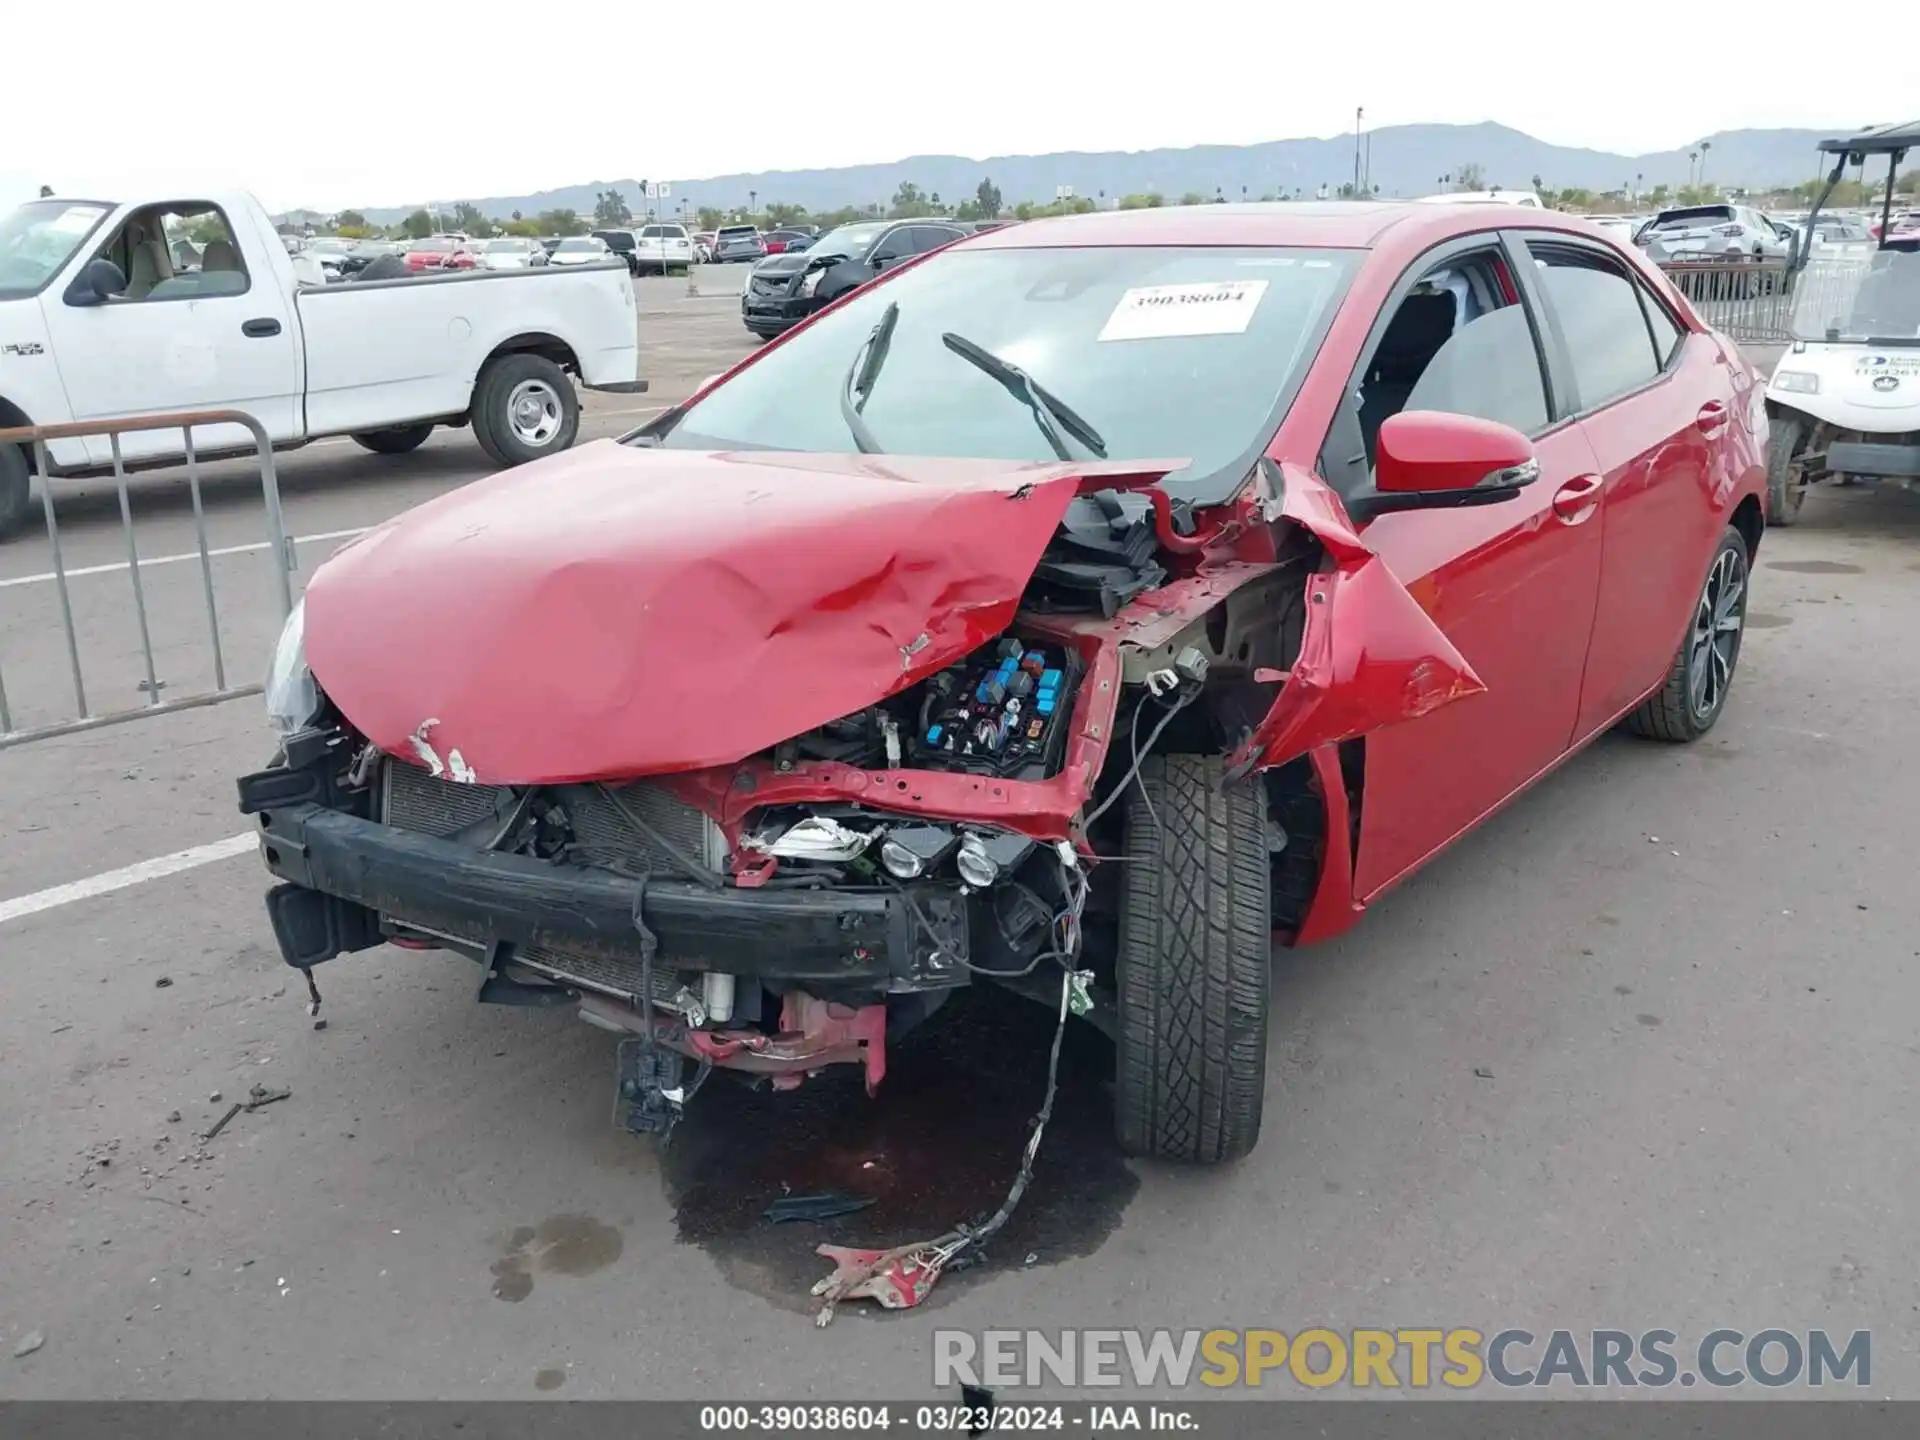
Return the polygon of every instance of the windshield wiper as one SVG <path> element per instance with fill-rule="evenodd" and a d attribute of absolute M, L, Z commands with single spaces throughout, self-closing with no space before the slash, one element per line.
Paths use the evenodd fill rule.
<path fill-rule="evenodd" d="M 1045 389 L 1025 371 L 975 343 L 953 332 L 942 334 L 942 342 L 952 351 L 1003 385 L 1011 394 L 1029 407 L 1049 444 L 1059 459 L 1067 460 L 1073 458 L 1059 432 L 1063 429 L 1097 457 L 1103 459 L 1108 455 L 1104 440 L 1090 424 L 1068 405 Z"/>
<path fill-rule="evenodd" d="M 899 316 L 898 301 L 889 304 L 867 339 L 856 353 L 841 386 L 840 397 L 841 412 L 860 452 L 865 454 L 882 453 L 882 448 L 863 418 L 862 411 L 887 355 Z"/>

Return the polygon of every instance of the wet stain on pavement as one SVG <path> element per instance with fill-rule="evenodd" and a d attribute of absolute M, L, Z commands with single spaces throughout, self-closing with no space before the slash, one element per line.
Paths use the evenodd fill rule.
<path fill-rule="evenodd" d="M 1768 568 L 1788 573 L 1812 575 L 1855 575 L 1863 573 L 1862 567 L 1848 563 L 1822 560 L 1768 562 Z"/>
<path fill-rule="evenodd" d="M 660 1160 L 680 1238 L 709 1252 L 729 1282 L 786 1309 L 811 1313 L 810 1286 L 833 1268 L 813 1251 L 821 1242 L 880 1248 L 932 1238 L 962 1223 L 979 1224 L 998 1208 L 1014 1180 L 1043 1092 L 1056 1013 L 1032 1001 L 986 986 L 959 994 L 919 1029 L 889 1047 L 887 1075 L 877 1098 L 869 1099 L 857 1071 L 832 1069 L 792 1092 L 753 1091 L 716 1074 L 702 1090 Z M 936 1305 L 961 1290 L 972 1275 L 1091 1255 L 1109 1237 L 1139 1184 L 1113 1139 L 1111 1043 L 1077 1020 L 1066 1029 L 1054 1110 L 1022 1202 L 975 1266 L 947 1274 L 927 1303 Z M 815 1223 L 770 1223 L 764 1212 L 779 1197 L 825 1192 L 872 1200 L 856 1214 Z"/>
<path fill-rule="evenodd" d="M 535 1377 L 535 1388 L 540 1391 L 552 1391 L 560 1389 L 564 1384 L 567 1377 L 563 1368 L 546 1368 L 538 1371 Z"/>
<path fill-rule="evenodd" d="M 1748 628 L 1762 630 L 1783 628 L 1793 623 L 1791 617 L 1756 611 L 1749 611 L 1745 617 L 1745 623 Z"/>
<path fill-rule="evenodd" d="M 526 1298 L 533 1289 L 535 1272 L 572 1277 L 590 1275 L 613 1264 L 623 1252 L 621 1230 L 585 1215 L 561 1214 L 542 1221 L 536 1226 L 516 1226 L 501 1241 L 501 1254 L 490 1264 L 494 1297 L 514 1304 Z"/>
<path fill-rule="evenodd" d="M 1636 1015 L 1636 1021 L 1642 1026 L 1648 1028 L 1658 1028 L 1663 1022 L 1661 1017 L 1648 1013 L 1641 1013 Z"/>

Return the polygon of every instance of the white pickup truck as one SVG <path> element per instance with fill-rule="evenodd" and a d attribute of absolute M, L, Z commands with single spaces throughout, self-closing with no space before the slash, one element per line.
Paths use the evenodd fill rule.
<path fill-rule="evenodd" d="M 623 264 L 465 272 L 328 285 L 304 284 L 265 210 L 248 194 L 115 202 L 56 198 L 30 202 L 0 217 L 0 429 L 216 409 L 237 409 L 257 418 L 276 448 L 292 448 L 324 435 L 348 435 L 373 452 L 398 455 L 421 444 L 436 425 L 467 425 L 493 460 L 509 466 L 568 448 L 578 431 L 579 401 L 575 386 L 631 393 L 647 389 L 638 372 L 637 318 L 631 281 Z M 0 537 L 23 523 L 29 506 L 30 450 L 0 443 Z M 95 472 L 112 464 L 107 436 L 54 440 L 47 447 L 55 474 Z M 167 464 L 185 453 L 181 431 L 129 432 L 120 443 L 127 467 Z M 243 427 L 225 424 L 194 431 L 197 455 L 245 452 L 254 444 Z M 198 265 L 177 270 L 173 243 L 190 229 L 198 242 Z"/>

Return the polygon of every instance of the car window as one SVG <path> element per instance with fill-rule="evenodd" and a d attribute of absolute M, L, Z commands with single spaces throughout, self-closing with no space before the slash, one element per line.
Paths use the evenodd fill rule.
<path fill-rule="evenodd" d="M 913 236 L 913 227 L 901 226 L 886 233 L 875 247 L 872 256 L 874 260 L 894 259 L 914 253 Z"/>
<path fill-rule="evenodd" d="M 667 448 L 852 453 L 858 446 L 841 404 L 847 376 L 882 317 L 897 304 L 891 340 L 860 412 L 880 449 L 894 453 L 1019 461 L 1052 460 L 1056 455 L 1029 407 L 945 339 L 950 333 L 1022 369 L 1099 431 L 1109 457 L 1179 461 L 1166 484 L 1176 497 L 1218 501 L 1240 489 L 1298 390 L 1364 252 L 1271 247 L 1131 246 L 953 249 L 853 295 L 687 406 L 661 438 Z"/>
<path fill-rule="evenodd" d="M 119 267 L 129 283 L 115 303 L 162 301 L 240 295 L 250 290 L 250 276 L 227 216 L 216 206 L 203 202 L 177 202 L 143 208 L 128 218 L 96 254 Z M 191 259 L 175 247 L 183 239 L 198 253 Z M 177 267 L 176 258 L 188 262 Z"/>
<path fill-rule="evenodd" d="M 913 229 L 913 253 L 921 253 L 936 248 L 960 237 L 962 232 L 941 226 L 920 226 Z"/>
<path fill-rule="evenodd" d="M 0 300 L 29 297 L 48 284 L 113 208 L 105 203 L 78 203 L 52 199 L 26 203 L 0 219 Z"/>
<path fill-rule="evenodd" d="M 1416 381 L 1403 409 L 1440 411 L 1500 422 L 1530 436 L 1545 428 L 1549 419 L 1544 378 L 1525 307 L 1513 303 L 1474 318 L 1451 334 Z"/>
<path fill-rule="evenodd" d="M 1658 363 L 1663 370 L 1675 357 L 1681 340 L 1686 332 L 1670 315 L 1663 304 L 1643 287 L 1636 285 L 1645 310 L 1646 317 L 1653 336 L 1653 342 Z"/>
<path fill-rule="evenodd" d="M 1560 329 L 1570 356 L 1579 409 L 1590 412 L 1654 380 L 1661 364 L 1635 283 L 1606 259 L 1593 252 L 1536 243 L 1529 246 L 1538 264 L 1537 276 Z"/>

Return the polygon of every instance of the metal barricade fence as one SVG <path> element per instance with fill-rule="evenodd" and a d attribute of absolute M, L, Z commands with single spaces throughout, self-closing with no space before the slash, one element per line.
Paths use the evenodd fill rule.
<path fill-rule="evenodd" d="M 281 623 L 292 610 L 295 557 L 283 522 L 272 445 L 260 421 L 242 411 L 212 410 L 0 430 L 0 444 L 31 445 L 51 555 L 51 579 L 56 588 L 76 711 L 71 718 L 16 729 L 6 684 L 5 655 L 0 653 L 0 750 L 51 737 L 209 705 L 263 692 L 263 682 L 229 685 L 201 484 L 201 458 L 195 448 L 194 429 L 218 425 L 240 425 L 251 434 L 258 459 L 266 529 L 265 547 L 275 582 L 272 589 Z M 107 437 L 132 597 L 145 676 L 139 687 L 146 695 L 145 705 L 97 714 L 90 706 L 54 490 L 69 477 L 51 475 L 47 448 L 49 441 Z M 184 465 L 191 502 L 214 683 L 212 689 L 161 700 L 164 682 L 157 666 L 121 438 L 129 433 L 178 430 L 184 438 Z M 117 564 L 84 568 L 90 574 L 119 569 Z M 89 463 L 89 473 L 108 473 Z"/>
<path fill-rule="evenodd" d="M 1659 261 L 1661 270 L 1707 323 L 1738 343 L 1788 345 L 1797 338 L 1816 338 L 1829 317 L 1845 314 L 1868 267 L 1868 257 L 1848 254 L 1817 258 L 1796 272 L 1782 262 Z"/>

